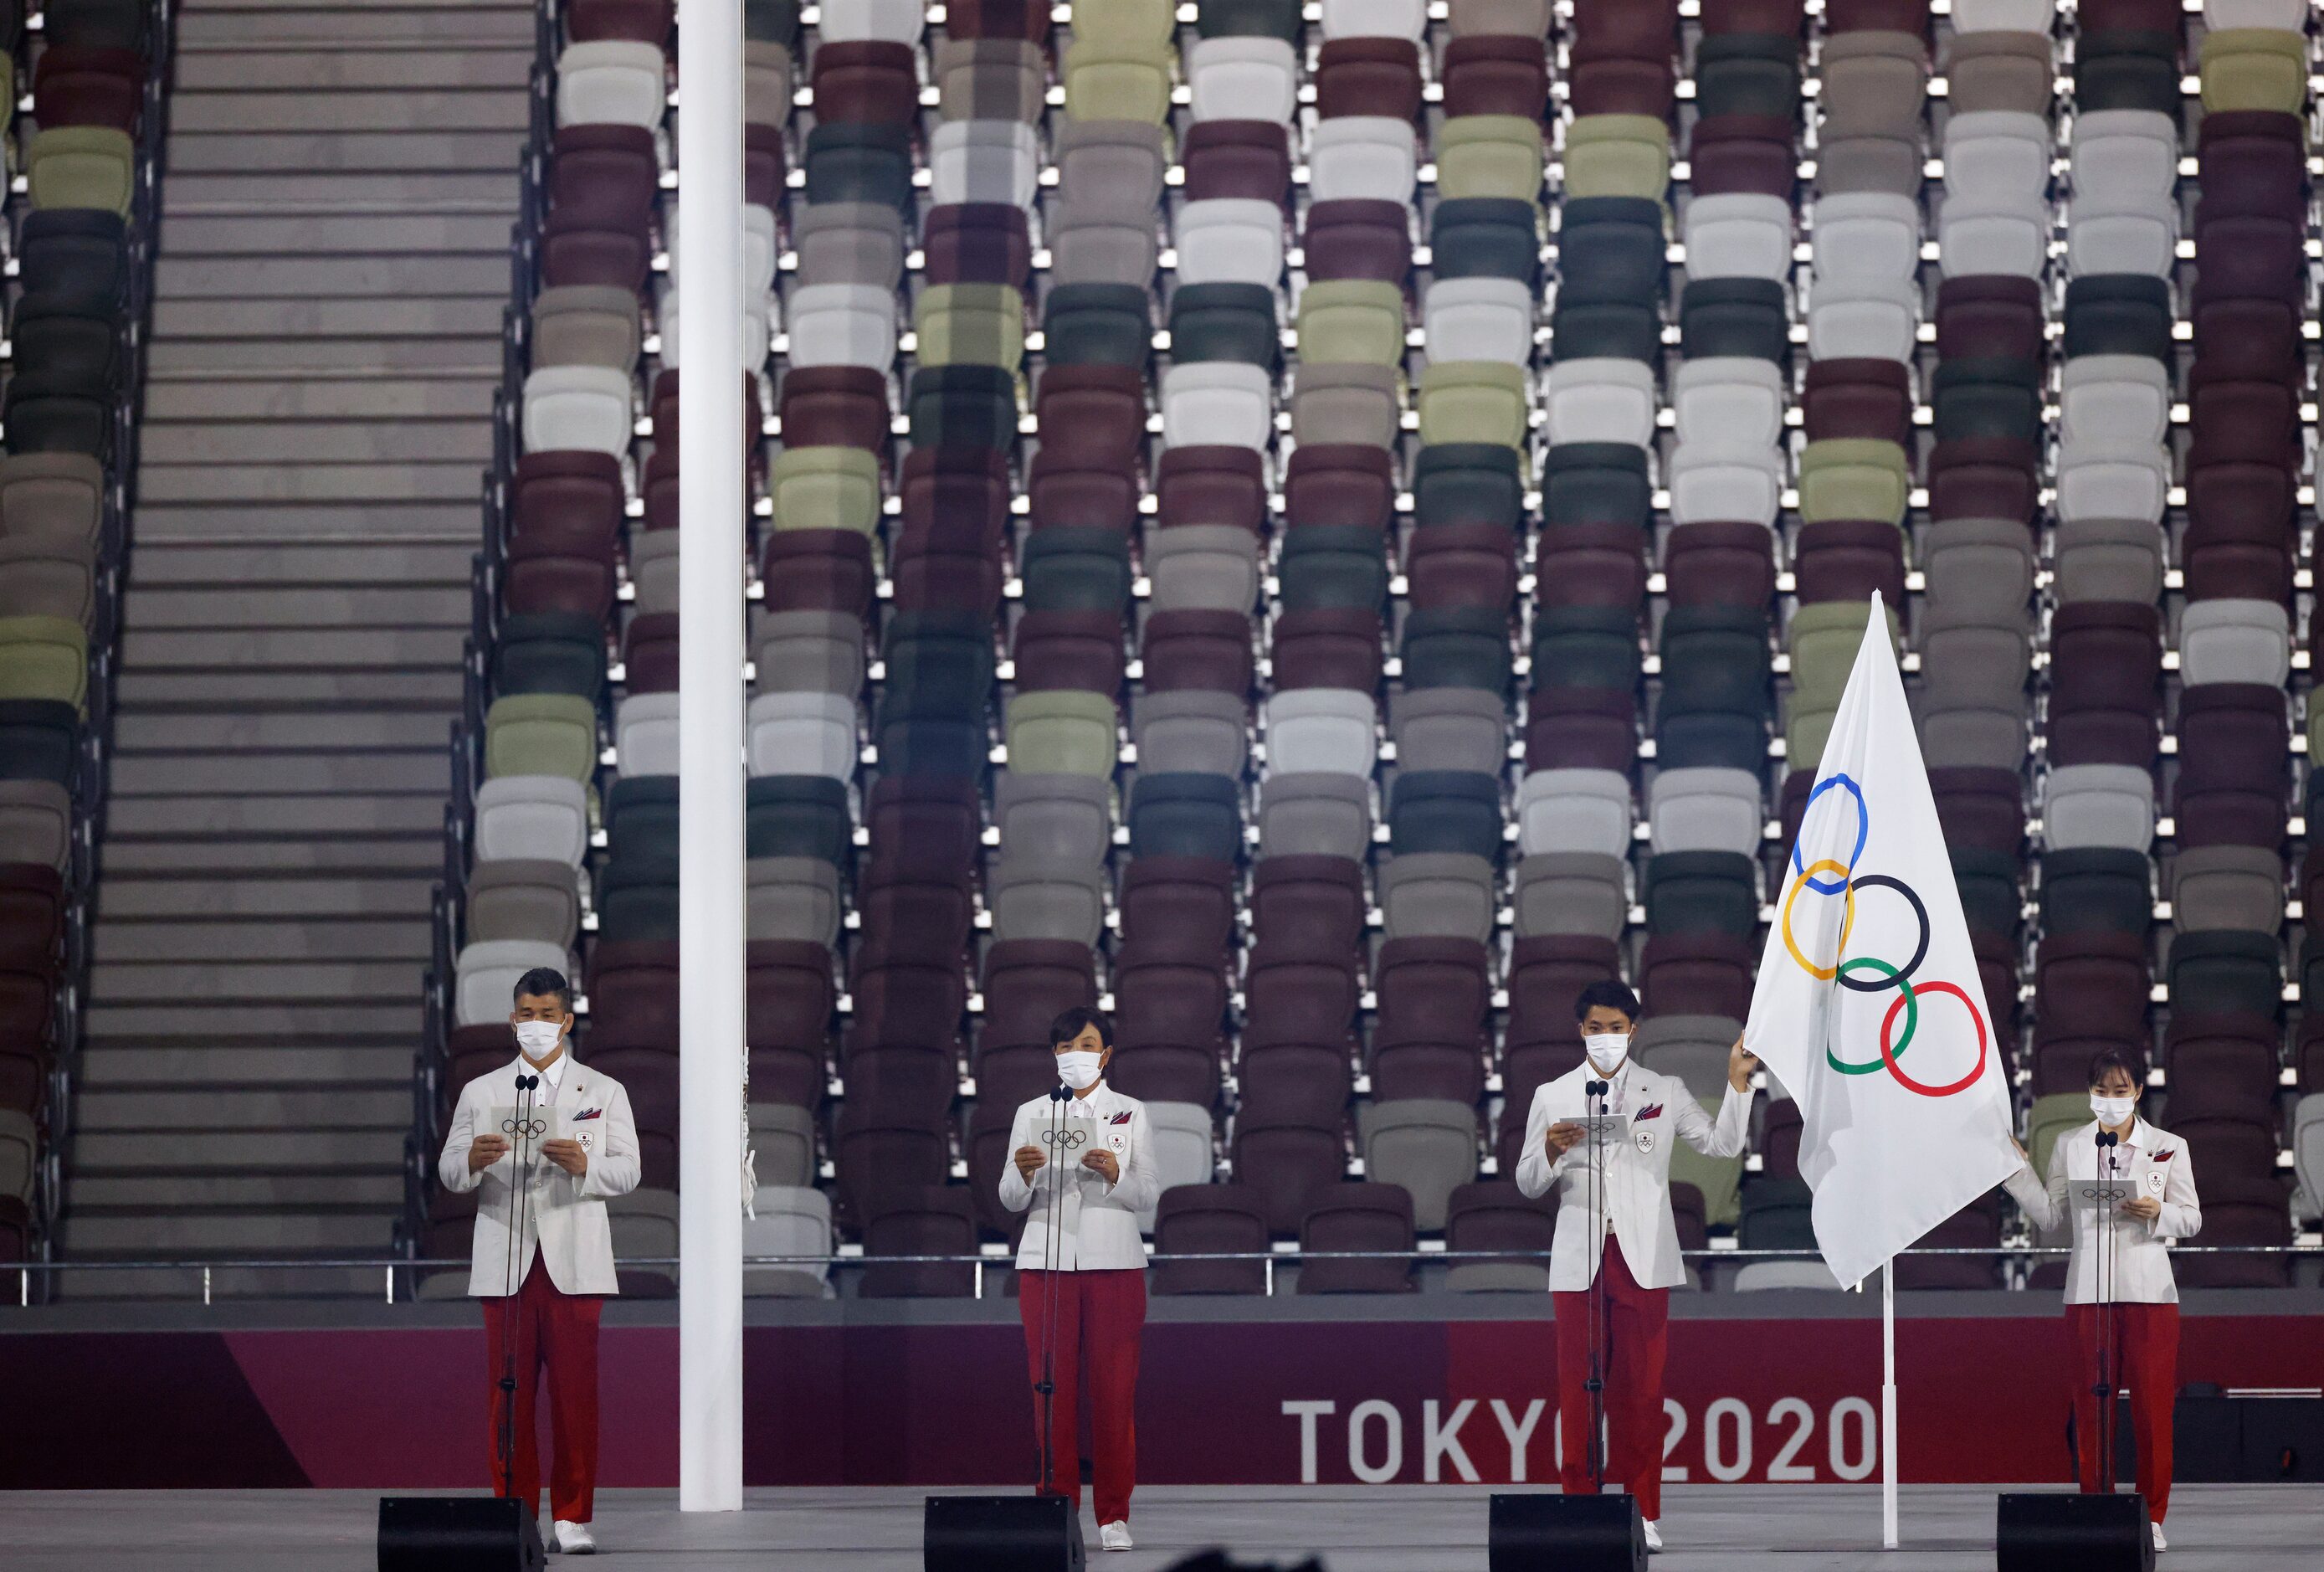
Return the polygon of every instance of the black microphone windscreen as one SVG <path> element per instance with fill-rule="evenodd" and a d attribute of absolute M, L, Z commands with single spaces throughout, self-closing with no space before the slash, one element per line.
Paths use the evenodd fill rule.
<path fill-rule="evenodd" d="M 1067 1087 L 1061 1084 L 1052 1088 L 1048 1095 L 1051 1101 L 1061 1103 L 1067 1100 L 1072 1095 Z"/>

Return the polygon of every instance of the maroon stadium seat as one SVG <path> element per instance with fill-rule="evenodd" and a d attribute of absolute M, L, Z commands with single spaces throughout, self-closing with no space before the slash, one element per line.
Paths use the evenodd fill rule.
<path fill-rule="evenodd" d="M 1306 272 L 1311 281 L 1371 280 L 1404 285 L 1413 266 L 1409 209 L 1400 203 L 1377 199 L 1341 199 L 1313 203 L 1307 209 L 1303 241 Z M 1300 451 L 1296 450 L 1292 461 L 1296 466 Z"/>
<path fill-rule="evenodd" d="M 1444 111 L 1448 116 L 1488 114 L 1542 118 L 1547 106 L 1548 64 L 1542 37 L 1485 34 L 1452 38 L 1444 48 L 1441 69 Z M 1326 113 L 1385 113 L 1375 109 L 1352 107 Z M 1359 97 L 1351 101 L 1359 106 L 1368 100 Z"/>
<path fill-rule="evenodd" d="M 976 1253 L 978 1235 L 974 1204 L 965 1187 L 948 1186 L 938 1180 L 895 1197 L 894 1204 L 872 1218 L 863 1230 L 864 1255 L 872 1262 L 863 1268 L 857 1291 L 862 1298 L 967 1298 L 975 1292 L 975 1265 L 970 1262 L 881 1262 L 878 1258 L 935 1255 L 969 1256 Z"/>
<path fill-rule="evenodd" d="M 1408 39 L 1372 36 L 1327 38 L 1319 50 L 1314 77 L 1318 114 L 1324 117 L 1360 115 L 1413 120 L 1419 116 L 1423 86 L 1416 45 Z M 1534 52 L 1543 84 L 1527 110 L 1489 110 L 1452 108 L 1449 51 L 1446 82 L 1446 113 L 1539 113 L 1546 98 L 1545 51 L 1536 46 Z"/>
<path fill-rule="evenodd" d="M 1381 626 L 1378 613 L 1363 608 L 1328 607 L 1285 611 L 1276 618 L 1273 641 L 1274 684 L 1277 692 L 1304 688 L 1333 688 L 1370 693 L 1378 689 L 1382 670 Z"/>
<path fill-rule="evenodd" d="M 1757 522 L 1712 521 L 1691 523 L 1671 530 L 1665 549 L 1665 573 L 1670 606 L 1732 606 L 1764 607 L 1774 595 L 1775 575 L 1771 532 Z M 1545 532 L 1542 545 L 1545 552 L 1569 532 L 1563 527 L 1554 532 Z"/>
<path fill-rule="evenodd" d="M 1267 1262 L 1259 1259 L 1240 1261 L 1193 1261 L 1176 1258 L 1191 1255 L 1262 1254 L 1268 1251 L 1269 1232 L 1263 1200 L 1246 1185 L 1231 1184 L 1178 1186 L 1164 1191 L 1157 1207 L 1151 1290 L 1157 1294 L 1261 1294 L 1267 1290 Z"/>
<path fill-rule="evenodd" d="M 1384 529 L 1394 510 L 1396 485 L 1393 458 L 1386 449 L 1358 444 L 1323 444 L 1296 448 L 1285 467 L 1285 504 L 1286 519 L 1291 525 L 1361 525 Z"/>
<path fill-rule="evenodd" d="M 1414 1208 L 1410 1193 L 1399 1185 L 1350 1181 L 1326 1187 L 1313 1194 L 1297 1232 L 1302 1252 L 1411 1252 L 1415 1243 Z M 1400 1260 L 1303 1260 L 1297 1287 L 1300 1293 L 1409 1292 L 1418 1288 L 1414 1262 L 1408 1254 Z"/>
<path fill-rule="evenodd" d="M 1286 195 L 1291 173 L 1291 157 L 1286 126 L 1267 120 L 1205 119 L 1189 125 L 1183 143 L 1184 183 L 1181 190 L 1186 201 L 1231 197 L 1281 202 Z"/>

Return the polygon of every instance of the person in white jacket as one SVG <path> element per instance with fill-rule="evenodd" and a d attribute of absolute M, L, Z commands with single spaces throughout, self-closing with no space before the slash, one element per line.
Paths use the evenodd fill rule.
<path fill-rule="evenodd" d="M 1575 1003 L 1585 1063 L 1536 1090 L 1515 1180 L 1523 1195 L 1536 1198 L 1556 1186 L 1560 1202 L 1549 1269 L 1557 1348 L 1562 1486 L 1567 1493 L 1592 1493 L 1609 1480 L 1637 1497 L 1649 1548 L 1658 1551 L 1668 1290 L 1687 1280 L 1670 1203 L 1668 1165 L 1674 1139 L 1712 1157 L 1738 1157 L 1746 1144 L 1756 1058 L 1745 1052 L 1739 1036 L 1730 1050 L 1728 1087 L 1715 1122 L 1681 1080 L 1634 1062 L 1628 1054 L 1639 1008 L 1634 993 L 1609 979 L 1585 986 Z M 1603 1466 L 1593 1476 L 1590 1396 L 1593 1353 L 1600 1365 L 1609 1435 Z M 1595 1163 L 1579 1120 L 1594 1114 L 1626 1121 L 1621 1137 L 1603 1146 Z M 1602 1273 L 1602 1325 L 1591 1291 Z"/>
<path fill-rule="evenodd" d="M 605 1199 L 626 1194 L 640 1182 L 640 1150 L 629 1097 L 618 1081 L 573 1061 L 571 994 L 566 977 L 551 968 L 534 968 L 518 980 L 510 1021 L 519 1053 L 511 1064 L 470 1081 L 459 1096 L 438 1164 L 438 1179 L 449 1191 L 479 1191 L 468 1294 L 480 1299 L 487 1335 L 490 1431 L 496 1491 L 538 1507 L 541 1489 L 533 1418 L 540 1367 L 547 1367 L 554 1455 L 549 1484 L 553 1549 L 568 1553 L 594 1552 L 593 1501 L 598 1447 L 598 1327 L 604 1297 L 619 1292 Z M 537 1153 L 520 1170 L 511 1134 L 497 1129 L 506 1113 L 526 1107 L 554 1109 L 567 1134 L 537 1142 Z M 512 1470 L 502 1467 L 503 1420 L 513 1426 Z M 512 1394 L 503 1390 L 512 1338 L 516 1384 Z"/>
<path fill-rule="evenodd" d="M 2065 1295 L 2069 1329 L 2077 1349 L 2072 1382 L 2080 1483 L 2084 1493 L 2102 1490 L 2097 1441 L 2102 1425 L 2096 1387 L 2100 1337 L 2117 1387 L 2127 1386 L 2136 1457 L 2136 1484 L 2146 1503 L 2154 1548 L 2168 1548 L 2163 1531 L 2172 1466 L 2172 1419 L 2180 1331 L 2175 1281 L 2165 1240 L 2193 1238 L 2202 1225 L 2190 1151 L 2183 1141 L 2136 1116 L 2143 1079 L 2127 1054 L 2107 1049 L 2093 1059 L 2089 1079 L 2093 1122 L 2060 1133 L 2051 1152 L 2045 1180 L 2037 1180 L 2028 1159 L 2004 1184 L 2036 1227 L 2052 1232 L 2070 1217 L 2073 1228 Z M 2089 1209 L 2072 1206 L 2072 1188 L 2104 1179 L 2135 1192 L 2100 1226 Z"/>
<path fill-rule="evenodd" d="M 1146 1256 L 1138 1217 L 1157 1199 L 1159 1187 L 1144 1104 L 1108 1087 L 1102 1077 L 1113 1051 L 1111 1020 L 1096 1010 L 1077 1007 L 1060 1015 L 1049 1031 L 1062 1086 L 1019 1108 L 1010 1136 L 1011 1157 L 998 1183 L 999 1199 L 1011 1211 L 1028 1212 L 1017 1259 L 1019 1305 L 1034 1392 L 1036 1438 L 1045 1461 L 1040 1493 L 1065 1495 L 1078 1512 L 1081 1492 L 1075 1414 L 1084 1363 L 1091 1399 L 1094 1505 L 1103 1549 L 1131 1549 L 1128 1514 L 1135 1472 L 1134 1401 L 1146 1299 Z M 1046 1446 L 1053 1413 L 1056 1440 Z"/>

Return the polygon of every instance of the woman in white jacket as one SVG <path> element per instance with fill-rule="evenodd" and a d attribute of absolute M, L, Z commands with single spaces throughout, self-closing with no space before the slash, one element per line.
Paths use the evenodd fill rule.
<path fill-rule="evenodd" d="M 2202 1223 L 2186 1143 L 2135 1115 L 2142 1080 L 2128 1055 L 2108 1049 L 2094 1058 L 2088 1080 L 2094 1121 L 2059 1135 L 2052 1152 L 2045 1182 L 2035 1179 L 2029 1161 L 2004 1183 L 2038 1228 L 2052 1231 L 2071 1214 L 2073 1232 L 2065 1296 L 2069 1327 L 2076 1347 L 2074 1409 L 2081 1490 L 2093 1493 L 2103 1487 L 2098 1470 L 2099 1419 L 2095 1374 L 2100 1337 L 2105 1337 L 2116 1385 L 2128 1387 L 2139 1491 L 2145 1498 L 2155 1549 L 2167 1548 L 2163 1529 L 2172 1475 L 2172 1429 L 2179 1334 L 2178 1298 L 2165 1240 L 2193 1237 Z M 2100 1230 L 2090 1212 L 2072 1206 L 2073 1187 L 2103 1179 L 2135 1190 Z"/>
<path fill-rule="evenodd" d="M 1061 1086 L 1020 1105 L 1010 1135 L 1011 1158 L 998 1184 L 999 1198 L 1010 1211 L 1029 1211 L 1017 1259 L 1019 1304 L 1035 1397 L 1037 1446 L 1054 1410 L 1058 1439 L 1047 1452 L 1040 1493 L 1066 1495 L 1079 1511 L 1080 1485 L 1074 1418 L 1084 1362 L 1091 1400 L 1094 1504 L 1103 1549 L 1126 1551 L 1132 1548 L 1127 1519 L 1135 1471 L 1134 1401 L 1146 1301 L 1144 1250 L 1139 1215 L 1155 1204 L 1160 1192 L 1144 1104 L 1108 1087 L 1102 1076 L 1113 1053 L 1111 1021 L 1099 1011 L 1077 1006 L 1058 1017 L 1050 1031 Z"/>

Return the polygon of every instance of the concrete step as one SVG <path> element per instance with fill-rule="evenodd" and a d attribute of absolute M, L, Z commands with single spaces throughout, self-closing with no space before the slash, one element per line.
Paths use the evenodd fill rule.
<path fill-rule="evenodd" d="M 466 583 L 387 587 L 352 587 L 342 584 L 277 586 L 238 591 L 221 588 L 143 587 L 134 580 L 123 601 L 124 629 L 131 631 L 206 630 L 260 632 L 292 628 L 389 628 L 457 627 L 465 632 L 472 624 Z"/>
<path fill-rule="evenodd" d="M 263 1142 L 254 1142 L 245 1130 L 181 1130 L 161 1142 L 144 1133 L 100 1130 L 85 1133 L 76 1142 L 76 1173 L 159 1174 L 218 1171 L 277 1174 L 325 1171 L 378 1171 L 401 1168 L 410 1106 L 407 1094 L 403 1129 L 330 1129 L 308 1126 L 284 1128 Z"/>
<path fill-rule="evenodd" d="M 331 874 L 410 874 L 431 880 L 440 875 L 443 855 L 440 835 L 421 831 L 401 838 L 364 837 L 271 840 L 247 837 L 172 841 L 152 841 L 109 836 L 104 855 L 104 870 L 109 883 L 143 876 Z"/>
<path fill-rule="evenodd" d="M 110 783 L 115 799 L 142 795 L 208 796 L 245 791 L 253 794 L 409 792 L 445 794 L 450 786 L 447 757 L 440 749 L 425 752 L 286 753 L 240 756 L 171 754 L 120 755 L 113 763 Z"/>
<path fill-rule="evenodd" d="M 326 877 L 208 875 L 199 877 L 143 878 L 128 876 L 108 865 L 99 911 L 98 933 L 120 924 L 141 928 L 157 920 L 182 920 L 406 917 L 427 912 L 432 870 L 423 870 L 421 876 L 399 878 L 351 874 Z"/>
<path fill-rule="evenodd" d="M 414 1050 L 399 1047 L 320 1043 L 294 1046 L 257 1046 L 241 1043 L 198 1046 L 93 1046 L 83 1050 L 75 1080 L 84 1088 L 110 1089 L 300 1083 L 317 1086 L 366 1086 L 374 1089 L 400 1087 L 408 1091 L 413 1070 Z"/>
<path fill-rule="evenodd" d="M 162 753 L 226 752 L 248 754 L 304 750 L 318 753 L 401 751 L 425 752 L 437 746 L 449 717 L 438 712 L 401 713 L 373 710 L 336 717 L 290 713 L 211 714 L 122 712 L 115 719 L 115 747 L 118 757 Z"/>
<path fill-rule="evenodd" d="M 521 124 L 504 129 L 472 130 L 440 127 L 396 132 L 354 128 L 251 134 L 244 132 L 201 134 L 190 126 L 173 123 L 163 161 L 167 172 L 235 173 L 422 172 L 497 173 L 509 178 L 520 167 L 527 131 Z"/>
<path fill-rule="evenodd" d="M 164 844 L 279 837 L 284 845 L 300 845 L 318 835 L 338 837 L 352 848 L 374 844 L 383 837 L 419 838 L 440 848 L 444 803 L 413 794 L 347 793 L 328 797 L 269 795 L 193 795 L 116 799 L 108 804 L 106 855 L 109 869 L 114 847 L 135 840 Z"/>
<path fill-rule="evenodd" d="M 157 505 L 143 495 L 138 505 L 136 529 L 141 556 L 165 545 L 212 545 L 226 541 L 304 544 L 313 542 L 344 541 L 437 543 L 473 551 L 480 542 L 480 481 L 466 499 L 425 504 L 386 502 L 327 505 Z"/>
<path fill-rule="evenodd" d="M 470 48 L 530 47 L 534 38 L 534 18 L 530 7 L 466 4 L 453 9 L 431 5 L 410 5 L 381 9 L 309 5 L 302 8 L 235 10 L 199 6 L 179 12 L 175 40 L 180 59 L 197 53 L 255 51 L 271 52 L 293 44 L 310 44 L 343 51 L 420 49 L 430 51 Z"/>
<path fill-rule="evenodd" d="M 239 380 L 202 384 L 171 381 L 148 386 L 144 411 L 146 441 L 168 421 L 211 422 L 258 419 L 290 421 L 397 421 L 455 419 L 486 433 L 498 379 L 475 375 L 467 377 L 361 378 Z"/>
<path fill-rule="evenodd" d="M 487 338 L 495 366 L 498 363 L 498 335 L 508 301 L 506 261 L 502 262 L 495 288 L 462 292 L 423 289 L 414 297 L 284 300 L 157 298 L 153 310 L 155 340 L 198 338 L 243 339 L 455 338 Z"/>
<path fill-rule="evenodd" d="M 303 1086 L 235 1088 L 86 1090 L 78 1099 L 77 1119 L 82 1128 L 93 1131 L 257 1130 L 309 1128 L 318 1130 L 409 1128 L 412 1113 L 409 1085 L 381 1089 L 329 1089 Z"/>
<path fill-rule="evenodd" d="M 204 1001 L 254 1003 L 337 1001 L 375 1001 L 388 1003 L 418 999 L 423 967 L 416 964 L 377 962 L 305 962 L 291 964 L 207 965 L 143 964 L 97 965 L 91 971 L 90 996 L 109 1002 Z"/>
<path fill-rule="evenodd" d="M 304 1209 L 113 1213 L 73 1208 L 63 1220 L 62 1234 L 67 1258 L 178 1260 L 208 1255 L 265 1258 L 291 1253 L 368 1256 L 383 1253 L 392 1243 L 394 1217 L 381 1211 Z"/>
<path fill-rule="evenodd" d="M 239 504 L 452 501 L 481 505 L 482 466 L 468 460 L 437 462 L 392 462 L 266 467 L 142 464 L 138 469 L 140 503 L 230 503 Z"/>
<path fill-rule="evenodd" d="M 183 673 L 124 672 L 115 678 L 115 698 L 125 710 L 206 712 L 222 708 L 244 710 L 353 711 L 367 708 L 420 709 L 435 715 L 440 725 L 456 717 L 464 689 L 457 670 L 405 670 L 347 672 L 270 671 L 218 671 Z"/>
<path fill-rule="evenodd" d="M 263 380 L 290 375 L 355 379 L 438 375 L 498 380 L 502 371 L 497 320 L 491 338 L 481 334 L 448 337 L 332 337 L 320 335 L 295 338 L 178 338 L 152 341 L 147 349 L 147 384 L 150 388 L 190 380 L 209 386 L 245 377 Z"/>
<path fill-rule="evenodd" d="M 245 671 L 258 669 L 331 670 L 395 669 L 439 670 L 457 664 L 467 628 L 440 625 L 430 628 L 366 627 L 329 630 L 130 632 L 124 635 L 122 655 L 124 670 L 229 670 Z"/>
<path fill-rule="evenodd" d="M 178 63 L 174 79 L 178 103 L 202 92 L 244 93 L 286 89 L 308 93 L 337 93 L 350 89 L 498 88 L 521 92 L 527 87 L 535 54 L 529 38 L 521 46 L 495 49 L 480 47 L 382 50 L 349 50 L 328 46 L 294 50 L 240 50 L 229 55 L 194 53 Z"/>
<path fill-rule="evenodd" d="M 289 216 L 263 215 L 165 217 L 159 231 L 159 253 L 164 266 L 190 258 L 279 259 L 304 261 L 316 258 L 425 254 L 498 255 L 505 268 L 510 237 L 510 221 L 506 217 L 314 215 Z"/>
<path fill-rule="evenodd" d="M 520 208 L 513 171 L 509 173 L 393 173 L 318 175 L 175 173 L 162 188 L 161 210 L 165 223 L 186 217 L 261 217 L 396 216 L 481 218 L 497 217 L 503 225 L 513 225 Z"/>
<path fill-rule="evenodd" d="M 392 541 L 380 544 L 327 541 L 309 546 L 257 548 L 230 544 L 172 544 L 153 549 L 141 541 L 134 570 L 137 591 L 169 586 L 223 585 L 249 586 L 364 585 L 382 583 L 434 583 L 466 593 L 475 550 L 454 545 Z"/>
<path fill-rule="evenodd" d="M 176 1212 L 211 1212 L 228 1209 L 292 1210 L 309 1208 L 399 1214 L 404 1196 L 401 1174 L 391 1171 L 364 1170 L 290 1175 L 236 1174 L 75 1176 L 69 1186 L 76 1215 L 100 1213 L 161 1215 Z"/>
<path fill-rule="evenodd" d="M 328 998 L 307 1002 L 219 1003 L 192 999 L 180 1003 L 130 1003 L 95 999 L 85 1013 L 85 1037 L 93 1044 L 122 1043 L 145 1047 L 186 1043 L 214 1046 L 301 1044 L 319 1041 L 393 1047 L 410 1052 L 423 1026 L 422 1004 L 416 985 L 408 997 L 382 1003 L 351 1003 Z"/>
<path fill-rule="evenodd" d="M 216 921 L 117 921 L 101 919 L 94 928 L 91 953 L 96 964 L 123 966 L 184 962 L 249 963 L 303 959 L 368 963 L 410 960 L 423 966 L 429 956 L 430 936 L 424 895 L 416 912 L 404 921 L 300 920 L 275 923 L 241 920 Z"/>
<path fill-rule="evenodd" d="M 381 421 L 307 421 L 288 419 L 235 421 L 148 421 L 141 438 L 141 464 L 147 467 L 175 465 L 226 467 L 293 466 L 304 468 L 318 465 L 461 461 L 479 469 L 492 459 L 492 428 L 484 418 Z"/>
<path fill-rule="evenodd" d="M 375 255 L 295 254 L 218 256 L 174 256 L 165 252 L 155 261 L 155 297 L 181 310 L 195 301 L 257 301 L 275 310 L 290 300 L 350 301 L 388 296 L 395 301 L 483 295 L 498 287 L 505 294 L 511 272 L 504 229 L 486 250 L 420 249 L 408 254 Z M 229 220 L 198 220 L 190 222 L 224 223 Z"/>
<path fill-rule="evenodd" d="M 177 93 L 171 103 L 171 133 L 320 133 L 335 135 L 367 132 L 416 132 L 521 131 L 527 128 L 529 106 L 525 94 L 496 87 L 489 89 L 394 91 L 341 90 L 323 95 L 307 91 Z"/>

